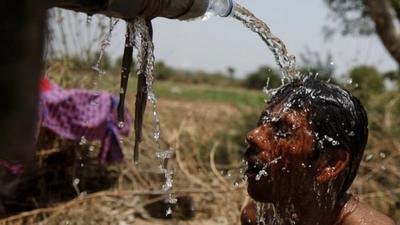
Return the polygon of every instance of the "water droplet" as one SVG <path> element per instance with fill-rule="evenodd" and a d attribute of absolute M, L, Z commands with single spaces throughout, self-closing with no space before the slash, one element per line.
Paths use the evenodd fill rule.
<path fill-rule="evenodd" d="M 333 146 L 338 146 L 339 144 L 339 142 L 335 140 L 334 140 L 331 142 Z"/>
<path fill-rule="evenodd" d="M 163 171 L 165 178 L 165 182 L 162 186 L 163 191 L 166 192 L 172 189 L 173 185 L 173 173 L 174 175 L 173 171 L 165 169 L 163 169 Z"/>
<path fill-rule="evenodd" d="M 386 158 L 386 154 L 384 152 L 380 152 L 379 155 L 381 159 L 385 159 Z"/>
<path fill-rule="evenodd" d="M 263 169 L 260 171 L 259 172 L 256 176 L 255 180 L 258 181 L 260 180 L 262 176 L 266 176 L 269 174 Z"/>
<path fill-rule="evenodd" d="M 368 154 L 365 158 L 365 161 L 370 161 L 373 157 L 373 155 L 372 154 Z"/>
<path fill-rule="evenodd" d="M 166 212 L 166 216 L 168 216 L 172 214 L 172 210 L 171 207 L 169 207 Z"/>
<path fill-rule="evenodd" d="M 352 136 L 351 137 L 355 136 L 355 135 L 354 131 L 352 131 L 348 133 L 348 136 Z"/>
<path fill-rule="evenodd" d="M 83 145 L 87 143 L 87 140 L 85 136 L 82 136 L 80 140 L 79 145 Z"/>
<path fill-rule="evenodd" d="M 91 15 L 87 15 L 87 19 L 86 20 L 87 24 L 90 24 L 92 21 L 92 16 Z"/>
<path fill-rule="evenodd" d="M 124 128 L 125 124 L 125 122 L 121 121 L 119 122 L 118 123 L 118 127 L 120 128 Z"/>
<path fill-rule="evenodd" d="M 75 178 L 73 181 L 73 185 L 75 186 L 79 184 L 80 183 L 80 179 L 79 178 Z"/>
<path fill-rule="evenodd" d="M 166 159 L 167 159 L 171 158 L 174 152 L 171 150 L 167 150 L 165 151 L 160 151 L 156 152 L 156 157 L 161 160 L 164 161 Z"/>
<path fill-rule="evenodd" d="M 178 199 L 173 197 L 170 195 L 168 201 L 168 203 L 172 204 L 176 204 L 178 201 Z"/>
<path fill-rule="evenodd" d="M 89 151 L 92 152 L 96 149 L 95 148 L 92 144 L 92 146 L 89 146 Z"/>

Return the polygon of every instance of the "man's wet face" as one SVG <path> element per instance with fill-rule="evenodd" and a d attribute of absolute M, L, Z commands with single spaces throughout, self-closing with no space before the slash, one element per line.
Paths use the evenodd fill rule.
<path fill-rule="evenodd" d="M 312 155 L 312 149 L 314 140 L 310 124 L 309 125 L 308 114 L 305 110 L 295 109 L 284 110 L 283 104 L 279 104 L 267 109 L 259 120 L 258 127 L 250 132 L 246 139 L 249 146 L 245 154 L 245 158 L 247 165 L 246 175 L 248 178 L 248 192 L 253 199 L 263 202 L 272 202 L 279 201 L 283 198 L 291 198 L 291 196 L 300 194 L 303 189 L 308 187 L 304 184 L 311 184 L 313 179 L 309 165 Z"/>

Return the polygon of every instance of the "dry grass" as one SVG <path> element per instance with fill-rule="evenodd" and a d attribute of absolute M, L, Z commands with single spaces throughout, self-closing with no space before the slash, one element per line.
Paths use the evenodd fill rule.
<path fill-rule="evenodd" d="M 229 160 L 231 163 L 222 165 L 216 162 L 216 153 L 223 148 L 228 152 L 237 151 L 232 143 L 228 144 L 223 142 L 218 142 L 217 136 L 223 133 L 231 134 L 236 132 L 233 121 L 240 119 L 242 114 L 251 110 L 247 108 L 237 108 L 231 105 L 217 104 L 200 104 L 188 102 L 160 101 L 159 106 L 162 122 L 162 146 L 166 148 L 173 148 L 176 152 L 175 156 L 168 164 L 175 172 L 173 193 L 177 196 L 190 199 L 190 204 L 181 206 L 193 208 L 192 216 L 188 221 L 183 209 L 174 209 L 174 218 L 166 220 L 151 218 L 152 209 L 145 209 L 150 205 L 165 198 L 164 192 L 160 191 L 164 179 L 158 170 L 159 163 L 155 156 L 155 146 L 151 138 L 152 122 L 150 116 L 146 117 L 145 128 L 145 137 L 141 147 L 141 160 L 139 165 L 135 166 L 132 162 L 132 155 L 133 137 L 124 140 L 126 160 L 123 164 L 110 166 L 110 170 L 117 171 L 119 176 L 113 187 L 108 190 L 80 196 L 68 202 L 55 203 L 49 207 L 22 213 L 15 216 L 0 220 L 0 224 L 133 224 L 137 224 L 238 224 L 240 210 L 246 199 L 244 183 L 235 186 L 235 182 L 240 181 L 240 158 L 233 155 Z M 47 152 L 41 151 L 41 158 L 46 157 Z M 160 210 L 163 215 L 166 209 L 162 205 Z M 216 124 L 224 124 L 227 126 L 216 126 Z"/>
<path fill-rule="evenodd" d="M 400 222 L 400 133 L 399 124 L 400 126 L 400 95 L 397 93 L 388 93 L 378 96 L 372 96 L 368 103 L 369 123 L 370 131 L 369 140 L 364 159 L 361 165 L 358 177 L 352 187 L 352 191 L 358 193 L 361 199 L 367 202 L 375 208 L 396 219 L 399 224 Z"/>

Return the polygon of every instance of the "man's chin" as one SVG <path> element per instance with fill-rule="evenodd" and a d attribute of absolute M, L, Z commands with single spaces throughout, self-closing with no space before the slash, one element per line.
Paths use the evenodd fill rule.
<path fill-rule="evenodd" d="M 271 186 L 266 182 L 262 179 L 258 181 L 253 180 L 250 178 L 249 177 L 247 191 L 251 198 L 259 202 L 271 202 L 272 200 L 272 193 Z"/>

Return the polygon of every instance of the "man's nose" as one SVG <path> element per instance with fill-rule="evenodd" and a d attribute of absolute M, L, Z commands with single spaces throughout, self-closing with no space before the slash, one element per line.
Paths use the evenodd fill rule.
<path fill-rule="evenodd" d="M 255 157 L 260 153 L 260 149 L 258 145 L 260 143 L 259 138 L 260 140 L 260 130 L 261 129 L 257 128 L 249 132 L 246 137 L 246 141 L 248 145 L 244 155 L 246 160 L 256 160 L 258 159 L 253 157 Z"/>
<path fill-rule="evenodd" d="M 247 134 L 246 141 L 250 147 L 250 148 L 254 147 L 258 149 L 262 148 L 269 143 L 268 140 L 268 128 L 264 125 L 254 129 Z"/>

